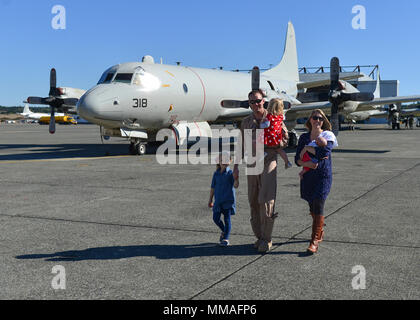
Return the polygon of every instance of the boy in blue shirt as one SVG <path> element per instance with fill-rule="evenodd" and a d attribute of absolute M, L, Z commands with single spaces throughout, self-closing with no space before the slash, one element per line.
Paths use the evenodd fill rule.
<path fill-rule="evenodd" d="M 238 188 L 239 184 L 239 180 L 233 178 L 233 173 L 229 166 L 231 159 L 229 154 L 224 152 L 218 156 L 218 161 L 217 168 L 213 175 L 211 186 L 210 197 L 208 205 L 213 208 L 213 220 L 215 223 L 222 231 L 219 241 L 221 246 L 229 246 L 229 237 L 231 230 L 231 215 L 234 215 L 236 210 L 236 205 L 235 188 Z M 224 214 L 224 224 L 221 220 L 221 214 Z M 212 201 L 214 196 L 214 202 Z"/>

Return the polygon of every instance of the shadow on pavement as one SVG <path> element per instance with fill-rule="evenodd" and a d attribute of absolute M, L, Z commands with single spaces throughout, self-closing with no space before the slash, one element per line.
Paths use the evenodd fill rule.
<path fill-rule="evenodd" d="M 154 257 L 158 259 L 185 259 L 193 257 L 216 256 L 239 256 L 262 255 L 256 251 L 251 244 L 235 245 L 231 245 L 227 247 L 221 247 L 217 244 L 213 243 L 201 243 L 203 244 L 181 245 L 149 245 L 127 246 L 119 246 L 92 248 L 81 250 L 74 250 L 59 252 L 48 254 L 32 254 L 16 256 L 16 259 L 45 259 L 45 261 L 73 261 L 96 260 L 111 260 L 141 257 Z M 300 256 L 301 252 L 283 251 L 274 250 L 267 254 L 283 255 L 288 254 Z M 283 246 L 293 242 L 280 245 Z"/>
<path fill-rule="evenodd" d="M 22 150 L 21 153 L 7 154 L 0 154 L 0 161 L 27 160 L 63 159 L 66 158 L 75 158 L 96 157 L 111 156 L 128 155 L 128 146 L 121 144 L 50 144 L 0 144 L 0 150 L 13 149 L 18 150 Z"/>

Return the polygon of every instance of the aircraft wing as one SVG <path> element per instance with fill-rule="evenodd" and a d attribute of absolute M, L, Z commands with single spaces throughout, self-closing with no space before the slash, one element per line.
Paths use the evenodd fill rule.
<path fill-rule="evenodd" d="M 298 89 L 311 88 L 317 87 L 326 86 L 330 85 L 331 82 L 330 77 L 328 72 L 321 77 L 318 77 L 313 80 L 308 81 L 304 81 L 297 83 L 297 87 Z M 348 75 L 340 75 L 339 79 L 342 80 L 349 80 L 356 79 L 362 77 L 363 77 L 363 75 L 359 73 L 352 73 Z"/>
<path fill-rule="evenodd" d="M 395 104 L 400 103 L 413 102 L 420 101 L 420 95 L 414 95 L 412 96 L 400 96 L 394 97 L 376 98 L 371 101 L 362 102 L 359 104 L 359 108 L 363 109 L 366 107 L 371 107 L 381 105 Z"/>
<path fill-rule="evenodd" d="M 331 103 L 328 101 L 324 101 L 322 102 L 316 102 L 297 104 L 293 104 L 289 109 L 285 110 L 286 116 L 287 121 L 293 121 L 299 118 L 309 117 L 314 109 L 320 109 L 324 111 L 328 116 L 331 112 Z M 222 111 L 222 113 L 217 119 L 216 123 L 222 121 L 239 119 L 244 117 L 252 113 L 251 109 L 233 108 L 227 108 Z M 224 100 L 224 102 L 229 102 L 242 103 L 241 101 L 231 100 Z M 247 102 L 246 100 L 242 102 Z"/>

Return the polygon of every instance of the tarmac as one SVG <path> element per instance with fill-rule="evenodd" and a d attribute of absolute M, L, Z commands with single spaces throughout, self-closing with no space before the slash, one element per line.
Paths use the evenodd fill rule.
<path fill-rule="evenodd" d="M 212 221 L 212 211 L 207 206 L 214 165 L 171 164 L 160 165 L 153 152 L 144 156 L 128 156 L 128 142 L 115 138 L 102 142 L 96 125 L 58 126 L 56 134 L 50 135 L 47 127 L 34 124 L 0 124 L 0 166 L 2 186 L 0 190 L 0 299 L 65 300 L 288 300 L 418 300 L 420 296 L 419 256 L 420 252 L 420 128 L 391 130 L 385 125 L 357 125 L 355 131 L 341 131 L 338 137 L 339 147 L 333 151 L 333 187 L 325 206 L 325 238 L 316 255 L 305 255 L 311 231 L 311 221 L 307 205 L 300 197 L 298 167 L 285 170 L 279 165 L 276 209 L 279 213 L 273 232 L 273 249 L 265 254 L 258 253 L 252 246 L 255 240 L 251 228 L 244 164 L 240 168 L 240 185 L 237 191 L 237 213 L 232 219 L 231 246 L 225 247 L 217 246 L 220 232 Z M 287 150 L 289 158 L 293 162 L 294 150 Z"/>

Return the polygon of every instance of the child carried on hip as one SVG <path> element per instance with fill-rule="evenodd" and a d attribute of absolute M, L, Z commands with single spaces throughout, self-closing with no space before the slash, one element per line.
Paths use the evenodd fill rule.
<path fill-rule="evenodd" d="M 334 147 L 338 146 L 337 141 L 335 136 L 331 131 L 325 130 L 314 140 L 310 142 L 307 146 L 309 146 L 317 148 L 324 148 L 327 146 L 328 142 L 329 141 L 333 142 L 333 147 Z M 304 162 L 302 170 L 299 173 L 300 179 L 303 179 L 303 175 L 310 170 L 314 170 L 318 168 L 318 164 L 319 160 L 318 159 L 307 152 L 305 152 L 301 160 Z"/>
<path fill-rule="evenodd" d="M 260 128 L 264 130 L 264 144 L 266 148 L 276 149 L 276 151 L 280 156 L 283 160 L 285 165 L 285 169 L 289 169 L 292 165 L 288 158 L 286 153 L 281 145 L 283 134 L 282 130 L 283 128 L 283 121 L 285 120 L 284 111 L 284 105 L 283 100 L 276 98 L 270 100 L 267 110 L 268 112 L 267 116 L 261 121 Z"/>

